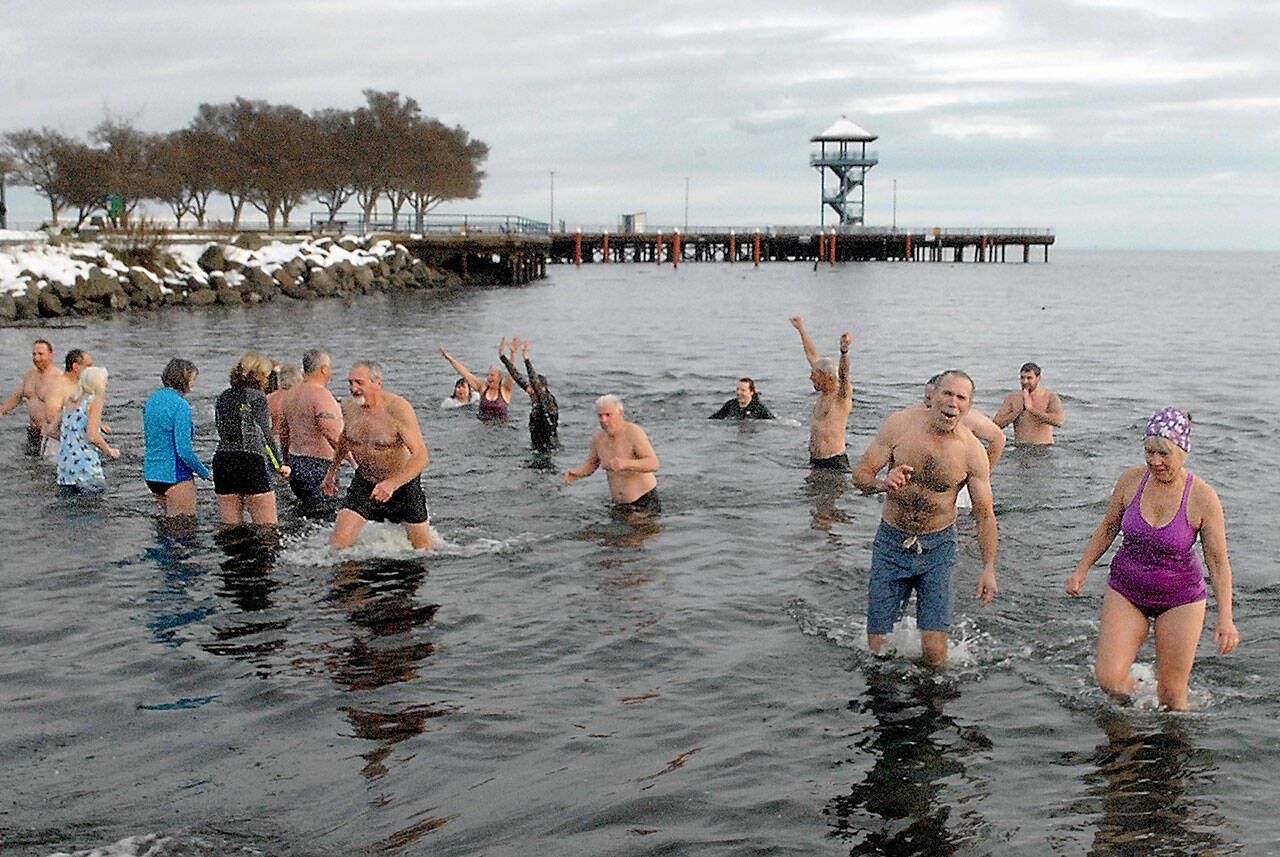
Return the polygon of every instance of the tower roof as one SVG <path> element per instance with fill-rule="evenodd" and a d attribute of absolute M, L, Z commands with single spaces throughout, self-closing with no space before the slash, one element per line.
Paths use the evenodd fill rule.
<path fill-rule="evenodd" d="M 842 141 L 869 142 L 878 139 L 878 135 L 874 134 L 843 116 L 820 134 L 811 138 L 811 142 L 827 142 Z"/>

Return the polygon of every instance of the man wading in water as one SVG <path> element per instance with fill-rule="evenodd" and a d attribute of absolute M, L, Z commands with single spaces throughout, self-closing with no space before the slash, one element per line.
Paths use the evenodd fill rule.
<path fill-rule="evenodd" d="M 994 565 L 998 538 L 986 450 L 962 421 L 972 405 L 973 383 L 967 374 L 952 369 L 940 377 L 929 408 L 913 406 L 889 416 L 852 473 L 853 484 L 865 493 L 886 493 L 882 519 L 874 541 L 868 597 L 867 635 L 869 648 L 879 654 L 914 589 L 917 597 L 917 619 L 925 664 L 937 668 L 945 663 L 953 600 L 952 573 L 956 561 L 955 502 L 961 486 L 969 486 L 984 566 L 975 595 L 985 607 L 997 593 Z M 879 472 L 887 467 L 885 479 L 878 479 Z"/>

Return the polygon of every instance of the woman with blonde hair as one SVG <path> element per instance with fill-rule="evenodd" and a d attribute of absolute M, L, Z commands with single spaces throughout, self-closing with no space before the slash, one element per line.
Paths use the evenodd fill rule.
<path fill-rule="evenodd" d="M 70 494 L 100 491 L 106 486 L 98 449 L 113 459 L 118 458 L 119 450 L 110 446 L 103 437 L 101 430 L 101 417 L 109 372 L 99 366 L 82 369 L 75 392 L 66 399 L 62 412 L 60 449 L 57 465 L 57 482 L 63 492 Z"/>
<path fill-rule="evenodd" d="M 213 476 L 222 522 L 225 526 L 237 526 L 243 523 L 245 511 L 255 524 L 275 525 L 277 520 L 275 496 L 269 471 L 274 470 L 287 479 L 289 470 L 273 437 L 265 389 L 274 364 L 268 357 L 249 351 L 239 359 L 230 372 L 230 387 L 219 395 L 214 407 L 219 439 L 213 462 Z"/>

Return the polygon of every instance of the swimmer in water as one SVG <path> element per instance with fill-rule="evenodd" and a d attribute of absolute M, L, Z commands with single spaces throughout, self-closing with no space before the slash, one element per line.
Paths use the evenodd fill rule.
<path fill-rule="evenodd" d="M 849 462 L 846 453 L 845 433 L 852 406 L 852 390 L 850 378 L 848 350 L 852 340 L 850 332 L 843 333 L 840 339 L 840 358 L 838 366 L 831 358 L 820 357 L 816 348 L 806 331 L 801 317 L 797 316 L 789 320 L 799 333 L 805 354 L 811 368 L 810 378 L 819 396 L 814 408 L 809 445 L 811 467 L 821 470 L 849 471 Z"/>
<path fill-rule="evenodd" d="M 738 420 L 751 419 L 773 420 L 774 416 L 761 402 L 753 379 L 745 377 L 738 381 L 734 399 L 729 400 L 715 413 L 708 418 L 713 420 L 732 419 Z"/>
<path fill-rule="evenodd" d="M 539 452 L 549 452 L 560 447 L 558 435 L 558 403 L 549 390 L 546 378 L 535 371 L 529 357 L 529 341 L 513 338 L 509 346 L 510 357 L 500 351 L 500 358 L 515 383 L 527 392 L 531 401 L 529 428 L 532 448 Z M 515 351 L 523 344 L 523 359 L 527 375 L 527 381 L 514 365 Z"/>
<path fill-rule="evenodd" d="M 502 371 L 496 366 L 490 366 L 486 378 L 482 380 L 456 359 L 442 346 L 440 352 L 472 389 L 479 391 L 480 397 L 477 415 L 481 420 L 498 422 L 506 420 L 514 386 L 514 380 L 509 376 L 504 377 Z M 498 351 L 501 353 L 505 346 L 504 337 Z"/>
<path fill-rule="evenodd" d="M 441 409 L 454 409 L 467 406 L 479 401 L 480 395 L 479 391 L 473 390 L 465 378 L 459 378 L 455 383 L 452 393 L 441 402 Z"/>
<path fill-rule="evenodd" d="M 1170 709 L 1187 709 L 1188 682 L 1203 627 L 1206 605 L 1205 571 L 1192 549 L 1198 536 L 1218 610 L 1213 641 L 1222 655 L 1234 650 L 1241 638 L 1233 622 L 1232 577 L 1226 546 L 1224 515 L 1220 500 L 1213 488 L 1184 468 L 1190 444 L 1191 415 L 1170 407 L 1150 418 L 1144 437 L 1145 466 L 1129 469 L 1118 479 L 1102 522 L 1094 532 L 1074 573 L 1067 580 L 1064 591 L 1073 596 L 1081 595 L 1088 571 L 1107 551 L 1117 534 L 1124 533 L 1123 544 L 1113 558 L 1103 603 L 1095 673 L 1100 688 L 1122 698 L 1131 694 L 1137 685 L 1131 670 L 1139 648 L 1154 626 L 1158 701 Z"/>
<path fill-rule="evenodd" d="M 355 364 L 349 373 L 348 382 L 351 395 L 341 403 L 344 427 L 323 484 L 323 490 L 329 496 L 337 496 L 336 475 L 342 461 L 350 454 L 357 466 L 336 521 L 329 545 L 342 550 L 351 546 L 366 523 L 371 520 L 402 523 L 414 548 L 432 548 L 428 505 L 419 477 L 430 461 L 418 419 L 411 405 L 403 397 L 383 390 L 383 368 L 373 360 Z"/>
<path fill-rule="evenodd" d="M 576 480 L 592 474 L 601 466 L 605 469 L 612 498 L 615 504 L 615 512 L 655 514 L 661 510 L 656 489 L 659 460 L 645 432 L 637 424 L 625 421 L 622 401 L 616 395 L 608 394 L 597 399 L 596 411 L 600 429 L 594 434 L 586 462 L 579 469 L 567 471 L 565 477 L 566 484 L 572 485 Z"/>
<path fill-rule="evenodd" d="M 1015 443 L 1022 444 L 1048 445 L 1054 443 L 1053 429 L 1062 427 L 1065 419 L 1059 396 L 1040 386 L 1041 367 L 1032 362 L 1027 362 L 1019 369 L 1020 389 L 1009 394 L 992 420 L 1002 429 L 1013 422 Z"/>
<path fill-rule="evenodd" d="M 47 341 L 40 338 L 33 343 L 31 354 L 34 368 L 27 370 L 17 391 L 0 406 L 0 415 L 10 412 L 25 400 L 29 418 L 25 454 L 39 457 L 49 411 L 48 402 L 53 397 L 63 375 L 55 366 L 52 345 Z"/>
<path fill-rule="evenodd" d="M 874 540 L 868 596 L 867 642 L 871 651 L 880 653 L 915 589 L 923 658 L 926 666 L 939 667 L 945 663 L 952 608 L 952 575 L 956 560 L 955 500 L 962 485 L 969 485 L 984 567 L 975 594 L 984 606 L 997 594 L 995 567 L 998 536 L 985 449 L 962 421 L 972 404 L 973 383 L 967 374 L 951 369 L 940 378 L 930 408 L 913 406 L 889 416 L 853 471 L 853 484 L 865 493 L 886 493 L 881 522 Z M 883 480 L 877 474 L 888 467 Z"/>

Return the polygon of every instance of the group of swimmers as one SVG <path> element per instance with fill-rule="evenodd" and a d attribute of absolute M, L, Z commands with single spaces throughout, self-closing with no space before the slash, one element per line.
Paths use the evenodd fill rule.
<path fill-rule="evenodd" d="M 974 513 L 982 565 L 975 596 L 985 607 L 998 592 L 994 567 L 998 540 L 990 477 L 1005 445 L 1004 427 L 1012 425 L 1016 444 L 1051 444 L 1065 419 L 1060 398 L 1040 385 L 1041 369 L 1032 362 L 1020 367 L 1020 388 L 1008 394 L 992 419 L 973 410 L 974 380 L 962 370 L 945 370 L 927 381 L 923 401 L 887 417 L 856 466 L 850 467 L 844 440 L 852 404 L 848 331 L 839 336 L 839 360 L 821 356 L 798 316 L 789 320 L 799 334 L 816 393 L 808 450 L 813 470 L 848 472 L 861 492 L 886 496 L 873 548 L 867 614 L 867 645 L 881 653 L 914 592 L 924 662 L 933 667 L 945 663 L 953 603 L 957 502 L 965 491 Z M 432 547 L 428 505 L 419 478 L 429 459 L 417 416 L 407 400 L 382 388 L 382 369 L 375 361 L 358 362 L 348 373 L 349 396 L 339 405 L 326 388 L 333 372 L 326 352 L 307 351 L 297 382 L 268 395 L 273 361 L 252 352 L 239 358 L 215 407 L 219 436 L 212 475 L 224 524 L 276 523 L 270 469 L 287 479 L 304 510 L 334 513 L 333 548 L 349 547 L 369 520 L 402 523 L 414 548 Z M 1150 418 L 1144 438 L 1145 466 L 1126 471 L 1118 481 L 1106 514 L 1064 589 L 1078 597 L 1087 574 L 1121 532 L 1126 537 L 1112 564 L 1104 602 L 1095 673 L 1102 689 L 1123 697 L 1135 689 L 1131 669 L 1140 645 L 1154 627 L 1160 703 L 1173 708 L 1187 707 L 1187 685 L 1207 606 L 1203 567 L 1191 548 L 1199 537 L 1219 612 L 1214 640 L 1224 654 L 1237 645 L 1222 506 L 1211 486 L 1184 470 L 1190 446 L 1190 415 L 1168 407 Z M 30 410 L 29 451 L 48 445 L 56 406 L 63 452 L 72 442 L 72 459 L 101 479 L 96 450 L 118 456 L 102 437 L 110 431 L 99 422 L 107 373 L 91 371 L 91 357 L 81 350 L 68 353 L 66 373 L 52 369 L 52 346 L 40 339 L 33 347 L 33 365 L 16 394 L 0 406 L 3 415 L 26 399 Z M 162 387 L 146 402 L 144 479 L 168 515 L 195 515 L 194 477 L 211 477 L 192 449 L 192 410 L 183 397 L 197 376 L 194 364 L 175 357 L 162 372 Z M 597 430 L 584 463 L 563 476 L 569 485 L 603 467 L 617 512 L 650 515 L 660 511 L 657 488 L 658 457 L 643 428 L 626 420 L 621 400 L 611 393 L 596 400 Z M 557 401 L 529 359 L 529 341 L 502 339 L 498 353 L 507 373 L 493 365 L 483 380 L 442 348 L 440 352 L 461 377 L 446 405 L 476 404 L 481 419 L 505 419 L 517 384 L 530 396 L 530 443 L 544 453 L 559 447 Z M 710 418 L 772 419 L 749 378 L 742 378 L 732 399 Z M 336 477 L 343 460 L 356 466 L 349 488 L 335 512 Z M 521 349 L 526 376 L 513 364 Z"/>

